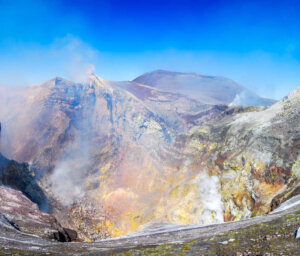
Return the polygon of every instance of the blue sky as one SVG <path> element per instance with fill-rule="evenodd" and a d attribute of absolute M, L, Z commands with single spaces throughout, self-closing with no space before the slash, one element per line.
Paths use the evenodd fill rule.
<path fill-rule="evenodd" d="M 218 1 L 208 0 L 191 1 L 187 0 L 143 0 L 137 1 L 122 0 L 74 1 L 52 0 L 0 0 L 0 85 L 14 85 L 36 83 L 57 75 L 79 81 L 86 71 L 93 71 L 103 78 L 113 80 L 130 80 L 143 73 L 155 69 L 164 69 L 226 76 L 240 83 L 265 97 L 280 98 L 300 84 L 300 1 L 296 0 L 275 1 L 261 0 Z"/>

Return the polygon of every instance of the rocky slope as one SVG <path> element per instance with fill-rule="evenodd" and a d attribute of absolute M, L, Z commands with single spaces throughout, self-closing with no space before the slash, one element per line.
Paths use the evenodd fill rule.
<path fill-rule="evenodd" d="M 0 154 L 0 185 L 8 186 L 15 189 L 19 190 L 33 202 L 39 205 L 40 208 L 47 210 L 48 206 L 48 202 L 47 198 L 42 190 L 37 183 L 33 172 L 28 168 L 28 164 L 21 164 L 13 160 L 9 160 Z"/>
<path fill-rule="evenodd" d="M 14 190 L 10 188 L 0 187 L 0 217 L 2 220 L 2 224 L 5 224 L 6 227 L 29 234 L 38 236 L 44 238 L 50 239 L 54 239 L 63 242 L 70 242 L 71 239 L 66 230 L 64 230 L 54 217 L 46 213 L 41 212 L 37 205 L 32 202 L 19 191 Z"/>
<path fill-rule="evenodd" d="M 0 226 L 14 230 L 16 232 L 21 232 L 44 238 L 57 240 L 63 242 L 69 242 L 77 238 L 76 232 L 62 227 L 53 216 L 41 211 L 40 206 L 44 211 L 48 209 L 48 202 L 47 198 L 37 183 L 34 177 L 26 164 L 20 164 L 14 161 L 6 159 L 4 156 L 0 155 L 0 218 Z"/>
<path fill-rule="evenodd" d="M 1 151 L 15 160 L 29 162 L 31 167 L 49 199 L 50 210 L 63 226 L 74 228 L 82 239 L 92 240 L 123 235 L 136 231 L 152 221 L 180 224 L 207 224 L 246 218 L 267 213 L 287 198 L 297 193 L 299 178 L 299 102 L 300 93 L 298 88 L 281 101 L 268 108 L 262 107 L 237 107 L 225 105 L 212 105 L 176 92 L 171 92 L 134 82 L 109 82 L 92 75 L 87 84 L 77 84 L 59 78 L 55 78 L 27 90 L 23 97 L 22 107 L 5 111 L 2 116 L 3 124 L 3 135 L 1 139 Z"/>
<path fill-rule="evenodd" d="M 275 208 L 286 198 L 298 193 L 299 175 L 300 124 L 299 113 L 300 88 L 297 88 L 285 98 L 265 110 L 239 114 L 224 119 L 216 124 L 193 127 L 188 135 L 181 136 L 180 140 L 185 154 L 195 154 L 190 165 L 195 171 L 200 169 L 206 171 L 213 177 L 218 176 L 218 189 L 222 196 L 225 221 L 233 220 L 250 217 L 266 213 Z"/>

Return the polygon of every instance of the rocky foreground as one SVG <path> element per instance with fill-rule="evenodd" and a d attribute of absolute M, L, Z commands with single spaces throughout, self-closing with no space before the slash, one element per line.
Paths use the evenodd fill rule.
<path fill-rule="evenodd" d="M 78 242 L 64 243 L 55 242 L 44 239 L 21 232 L 4 220 L 0 218 L 0 254 L 3 255 L 299 255 L 300 241 L 295 238 L 295 232 L 300 226 L 300 205 L 298 204 L 291 208 L 268 215 L 240 221 L 204 226 L 171 226 L 159 224 L 153 225 L 141 231 L 129 236 L 89 243 Z"/>

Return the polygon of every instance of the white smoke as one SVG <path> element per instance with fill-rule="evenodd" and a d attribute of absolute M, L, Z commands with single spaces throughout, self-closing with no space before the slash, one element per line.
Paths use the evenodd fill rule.
<path fill-rule="evenodd" d="M 75 200 L 81 198 L 84 194 L 84 190 L 82 186 L 82 178 L 76 166 L 74 170 L 74 165 L 69 162 L 65 162 L 60 164 L 55 168 L 54 172 L 51 177 L 52 189 L 53 191 L 63 204 L 68 205 L 72 204 Z"/>
<path fill-rule="evenodd" d="M 236 95 L 232 102 L 228 105 L 231 106 L 245 106 L 243 107 L 252 106 L 263 106 L 268 105 L 268 102 L 264 102 L 259 96 L 253 93 L 248 90 L 245 90 L 238 94 L 236 94 Z"/>
<path fill-rule="evenodd" d="M 201 172 L 197 177 L 194 183 L 198 184 L 198 193 L 202 206 L 202 213 L 199 219 L 199 224 L 207 224 L 220 223 L 224 222 L 224 206 L 222 201 L 222 197 L 218 189 L 219 178 L 216 176 L 210 176 L 205 172 Z"/>
<path fill-rule="evenodd" d="M 80 134 L 75 134 L 75 140 L 70 144 L 69 144 L 61 155 L 59 160 L 50 178 L 50 183 L 52 187 L 52 190 L 56 196 L 60 199 L 59 201 L 65 205 L 68 206 L 85 195 L 86 189 L 85 185 L 86 176 L 93 162 L 89 149 L 89 144 L 88 137 Z M 88 127 L 84 120 L 76 120 L 81 123 L 79 125 L 87 131 Z"/>

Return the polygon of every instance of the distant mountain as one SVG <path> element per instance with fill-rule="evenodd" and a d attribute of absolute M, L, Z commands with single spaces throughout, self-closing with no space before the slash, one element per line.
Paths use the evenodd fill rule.
<path fill-rule="evenodd" d="M 188 73 L 174 72 L 162 70 L 156 70 L 142 75 L 133 80 L 133 82 L 143 84 L 166 91 L 182 94 L 206 104 L 230 104 L 240 106 L 267 106 L 272 104 L 276 101 L 274 100 L 262 98 L 244 87 L 227 78 L 218 76 L 204 75 L 196 73 Z"/>

